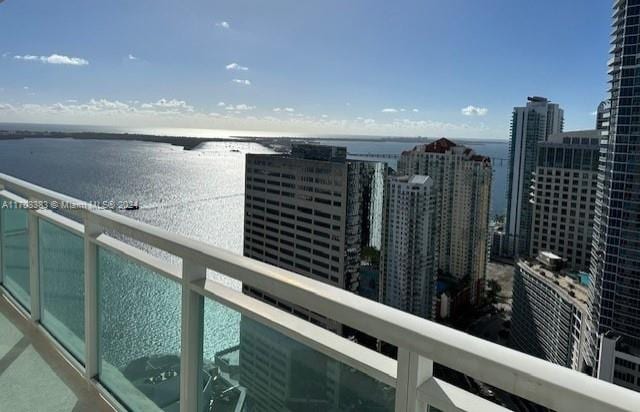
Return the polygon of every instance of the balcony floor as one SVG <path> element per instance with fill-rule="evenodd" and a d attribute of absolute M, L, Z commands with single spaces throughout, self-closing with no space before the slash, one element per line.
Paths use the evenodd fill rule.
<path fill-rule="evenodd" d="M 47 339 L 41 331 L 14 309 L 0 291 L 0 409 L 15 412 L 45 411 L 50 412 L 77 411 L 109 411 L 113 410 L 90 384 L 86 383 L 80 375 L 65 359 Z"/>

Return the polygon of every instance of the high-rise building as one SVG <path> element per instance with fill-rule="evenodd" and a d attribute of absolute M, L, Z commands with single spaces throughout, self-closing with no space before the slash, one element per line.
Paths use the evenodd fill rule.
<path fill-rule="evenodd" d="M 398 163 L 398 175 L 420 175 L 429 176 L 433 181 L 432 190 L 435 196 L 433 205 L 436 211 L 435 224 L 435 264 L 438 271 L 438 280 L 457 282 L 457 288 L 468 286 L 470 290 L 469 302 L 476 303 L 483 293 L 489 249 L 488 247 L 490 202 L 492 171 L 490 158 L 476 154 L 473 150 L 443 138 L 431 143 L 417 146 L 411 150 L 403 152 Z M 460 282 L 469 282 L 461 286 Z"/>
<path fill-rule="evenodd" d="M 383 257 L 381 267 L 381 287 L 380 302 L 424 318 L 432 319 L 434 315 L 434 298 L 436 282 L 436 268 L 434 264 L 435 245 L 434 240 L 435 225 L 434 216 L 435 210 L 433 206 L 434 194 L 432 190 L 433 182 L 429 176 L 413 175 L 415 176 L 390 177 L 387 191 L 388 199 L 387 224 L 384 237 Z"/>
<path fill-rule="evenodd" d="M 294 144 L 289 155 L 247 154 L 245 184 L 245 222 L 244 255 L 356 293 L 360 291 L 360 273 L 364 266 L 371 279 L 378 280 L 384 214 L 383 210 L 387 168 L 385 163 L 347 160 L 345 147 L 300 144 Z M 310 410 L 309 403 L 319 410 L 340 410 L 353 408 L 339 405 L 349 402 L 349 395 L 339 390 L 342 381 L 349 379 L 350 372 L 336 362 L 256 323 L 244 316 L 241 321 L 239 350 L 240 368 L 240 385 L 246 387 L 251 395 L 246 399 L 253 411 Z M 361 333 L 301 306 L 278 299 L 256 288 L 243 285 L 243 292 L 339 334 L 355 338 L 365 345 L 375 346 L 376 341 Z M 376 386 L 360 389 L 365 393 L 380 390 Z M 304 384 L 306 379 L 314 385 Z"/>
<path fill-rule="evenodd" d="M 603 335 L 616 337 L 616 350 L 638 357 L 640 353 L 640 115 L 640 89 L 634 85 L 640 81 L 640 70 L 637 65 L 640 60 L 640 2 L 636 0 L 618 0 L 613 3 L 613 28 L 608 72 L 610 76 L 609 100 L 610 104 L 609 128 L 603 134 L 593 235 L 593 243 L 591 260 L 590 311 L 592 329 L 589 359 L 594 367 L 594 371 L 598 369 L 597 361 Z M 640 383 L 636 380 L 633 385 L 640 390 Z"/>
<path fill-rule="evenodd" d="M 541 251 L 549 251 L 563 258 L 570 269 L 588 271 L 589 265 L 597 185 L 600 135 L 599 130 L 587 130 L 561 133 L 552 135 L 544 142 L 540 142 L 536 169 L 532 179 L 531 199 L 533 215 L 529 256 L 536 256 Z"/>
<path fill-rule="evenodd" d="M 510 256 L 527 255 L 530 249 L 531 227 L 533 208 L 530 202 L 530 192 L 531 180 L 536 167 L 538 151 L 538 144 L 547 140 L 548 136 L 563 131 L 563 111 L 558 104 L 551 103 L 545 97 L 529 97 L 526 107 L 514 107 L 511 125 L 510 164 L 507 193 L 507 211 L 505 232 L 507 237 L 507 249 L 503 254 Z"/>
<path fill-rule="evenodd" d="M 345 147 L 299 144 L 293 144 L 291 155 L 247 154 L 246 165 L 244 255 L 353 292 L 359 291 L 360 264 L 380 252 L 384 194 L 387 169 L 385 163 L 347 160 Z M 340 333 L 340 326 L 304 308 L 279 301 L 255 288 L 243 287 L 244 292 Z"/>
<path fill-rule="evenodd" d="M 515 268 L 513 290 L 513 305 L 511 327 L 511 343 L 520 350 L 537 357 L 577 370 L 582 370 L 584 343 L 586 338 L 587 282 L 589 277 L 562 270 L 562 259 L 552 253 L 544 251 L 539 254 L 537 259 L 519 260 Z"/>

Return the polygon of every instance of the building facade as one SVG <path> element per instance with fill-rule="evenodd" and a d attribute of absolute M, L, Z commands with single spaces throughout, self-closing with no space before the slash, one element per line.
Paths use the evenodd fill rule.
<path fill-rule="evenodd" d="M 428 175 L 433 181 L 433 190 L 435 194 L 434 207 L 436 211 L 435 224 L 435 261 L 439 279 L 450 279 L 458 283 L 465 282 L 471 290 L 470 299 L 472 303 L 477 302 L 483 293 L 489 249 L 489 220 L 492 171 L 491 162 L 488 157 L 478 155 L 471 149 L 443 138 L 431 143 L 417 146 L 411 150 L 403 152 L 398 163 L 398 175 Z"/>
<path fill-rule="evenodd" d="M 564 120 L 563 110 L 557 104 L 551 103 L 545 97 L 529 97 L 526 107 L 514 107 L 511 126 L 510 161 L 507 194 L 507 209 L 505 230 L 507 237 L 507 250 L 503 251 L 506 256 L 528 255 L 530 249 L 531 231 L 531 225 L 533 214 L 533 209 L 529 200 L 531 182 L 536 166 L 538 151 L 538 144 L 547 140 L 548 136 L 562 132 Z"/>
<path fill-rule="evenodd" d="M 590 360 L 594 373 L 598 368 L 597 363 L 601 337 L 605 334 L 613 334 L 619 338 L 618 347 L 631 354 L 637 353 L 640 346 L 640 115 L 640 88 L 634 86 L 637 81 L 640 85 L 640 70 L 637 66 L 640 56 L 640 2 L 636 0 L 623 0 L 613 2 L 612 45 L 608 71 L 610 78 L 609 101 L 610 105 L 609 128 L 603 134 L 598 182 L 598 197 L 596 203 L 591 262 L 590 312 L 591 320 Z"/>
<path fill-rule="evenodd" d="M 435 217 L 433 203 L 434 197 L 432 179 L 427 176 L 413 175 L 415 176 L 390 177 L 388 187 L 388 211 L 381 269 L 381 289 L 380 301 L 385 304 L 427 319 L 434 319 L 434 298 L 436 282 L 436 269 L 434 263 L 435 245 L 434 241 Z"/>
<path fill-rule="evenodd" d="M 531 200 L 533 211 L 533 216 L 529 256 L 536 256 L 541 251 L 549 251 L 562 257 L 570 269 L 588 271 L 591 253 L 592 233 L 597 186 L 600 134 L 599 130 L 588 130 L 554 134 L 544 142 L 539 143 L 539 148 L 536 167 L 532 182 Z"/>
<path fill-rule="evenodd" d="M 597 378 L 640 392 L 640 353 L 636 350 L 625 346 L 624 342 L 621 337 L 612 332 L 606 332 L 600 338 Z"/>
<path fill-rule="evenodd" d="M 382 212 L 387 169 L 384 163 L 346 160 L 346 147 L 294 144 L 290 155 L 246 154 L 244 255 L 353 292 L 359 290 L 360 264 L 368 258 L 362 254 L 365 248 L 374 254 L 379 251 L 382 240 Z M 341 334 L 341 326 L 321 317 L 307 309 L 277 300 L 255 288 L 243 286 L 244 292 Z"/>
<path fill-rule="evenodd" d="M 587 288 L 581 278 L 560 270 L 553 262 L 562 260 L 557 256 L 547 252 L 541 252 L 539 260 L 519 260 L 514 273 L 512 318 L 511 329 L 511 343 L 521 351 L 557 364 L 577 370 L 583 370 L 584 344 L 586 337 Z"/>

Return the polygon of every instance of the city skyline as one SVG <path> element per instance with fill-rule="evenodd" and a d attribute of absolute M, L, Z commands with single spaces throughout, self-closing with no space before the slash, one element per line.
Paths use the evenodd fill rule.
<path fill-rule="evenodd" d="M 36 5 L 10 1 L 0 4 L 0 25 L 6 34 L 0 42 L 0 122 L 70 123 L 130 127 L 191 127 L 310 134 L 356 134 L 410 136 L 447 136 L 455 138 L 507 138 L 510 109 L 526 95 L 544 95 L 567 108 L 567 129 L 591 129 L 597 104 L 605 96 L 609 4 L 604 3 L 576 9 L 571 1 L 549 3 L 547 7 L 531 5 L 445 3 L 409 1 L 390 11 L 377 2 L 302 4 L 286 1 L 271 6 L 241 2 L 219 2 L 214 6 L 198 1 L 177 9 L 170 3 L 152 3 L 88 5 L 78 1 L 55 5 L 40 2 Z M 546 30 L 530 29 L 543 18 Z M 581 70 L 568 71 L 577 63 Z"/>

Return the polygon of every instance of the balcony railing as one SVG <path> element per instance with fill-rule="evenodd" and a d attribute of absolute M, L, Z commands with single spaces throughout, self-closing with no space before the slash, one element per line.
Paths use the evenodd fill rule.
<path fill-rule="evenodd" d="M 241 410 L 313 410 L 426 411 L 428 405 L 444 411 L 499 411 L 507 409 L 432 376 L 434 361 L 494 387 L 558 411 L 638 411 L 640 394 L 400 311 L 305 277 L 169 232 L 0 173 L 0 201 L 4 201 L 0 216 L 0 290 L 58 345 L 62 353 L 117 409 L 182 411 Z M 207 276 L 207 269 L 229 276 L 284 301 L 294 303 L 398 347 L 398 362 L 249 296 Z M 131 244 L 146 245 L 175 258 L 166 260 Z M 211 349 L 223 338 L 232 344 L 225 350 Z M 52 210 L 61 207 L 78 217 L 72 220 Z"/>

